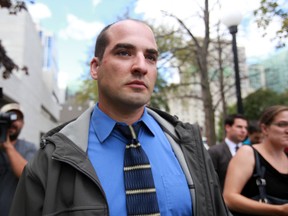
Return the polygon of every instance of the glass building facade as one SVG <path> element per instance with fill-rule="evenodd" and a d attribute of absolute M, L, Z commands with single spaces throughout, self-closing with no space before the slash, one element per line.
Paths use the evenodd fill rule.
<path fill-rule="evenodd" d="M 252 64 L 249 64 L 248 69 L 248 76 L 250 87 L 255 90 L 262 88 L 267 88 L 279 93 L 285 92 L 288 88 L 288 48 L 279 51 L 267 58 L 256 61 Z"/>

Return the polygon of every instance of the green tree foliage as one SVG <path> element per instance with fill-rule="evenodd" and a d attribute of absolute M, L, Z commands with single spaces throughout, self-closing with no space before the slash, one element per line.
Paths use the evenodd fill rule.
<path fill-rule="evenodd" d="M 165 90 L 167 86 L 167 81 L 163 78 L 161 74 L 158 73 L 158 74 L 155 87 L 154 89 L 154 93 L 153 93 L 151 98 L 150 103 L 149 105 L 156 108 L 163 109 L 164 109 L 169 112 L 169 107 L 167 103 L 166 91 Z"/>
<path fill-rule="evenodd" d="M 280 28 L 276 31 L 275 35 L 275 39 L 278 39 L 278 47 L 281 47 L 285 45 L 285 41 L 288 37 L 288 7 L 287 0 L 261 0 L 260 5 L 260 7 L 253 12 L 256 17 L 257 26 L 265 30 L 264 36 L 265 35 L 267 34 L 267 27 L 271 25 L 273 25 L 273 20 L 278 19 L 281 23 Z"/>
<path fill-rule="evenodd" d="M 87 77 L 82 83 L 79 88 L 79 90 L 76 94 L 76 102 L 80 104 L 86 103 L 88 101 L 97 101 L 98 99 L 98 90 L 97 81 L 90 79 Z"/>
<path fill-rule="evenodd" d="M 260 89 L 249 95 L 243 100 L 244 109 L 245 116 L 250 120 L 258 120 L 263 110 L 267 107 L 274 105 L 288 105 L 288 94 L 286 93 L 281 93 L 281 94 L 268 89 Z"/>
<path fill-rule="evenodd" d="M 159 26 L 156 28 L 154 30 L 156 37 L 159 53 L 160 53 L 159 62 L 160 63 L 158 67 L 165 71 L 168 76 L 164 78 L 168 78 L 172 75 L 169 71 L 173 71 L 175 68 L 180 74 L 180 82 L 185 82 L 189 81 L 191 76 L 195 75 L 196 69 L 191 70 L 192 65 L 197 65 L 195 56 L 193 51 L 195 48 L 194 44 L 190 42 L 185 39 L 185 33 L 179 29 L 175 30 L 166 26 Z"/>
<path fill-rule="evenodd" d="M 288 105 L 288 91 L 283 93 L 278 93 L 272 90 L 268 89 L 258 89 L 258 90 L 250 94 L 245 98 L 243 100 L 244 111 L 244 115 L 250 120 L 258 120 L 263 110 L 268 107 L 274 105 Z M 234 106 L 229 107 L 229 114 L 235 113 L 236 111 L 236 105 L 232 105 Z"/>

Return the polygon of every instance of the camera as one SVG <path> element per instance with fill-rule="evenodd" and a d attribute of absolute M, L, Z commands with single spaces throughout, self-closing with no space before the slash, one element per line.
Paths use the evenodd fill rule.
<path fill-rule="evenodd" d="M 0 111 L 0 143 L 2 143 L 6 141 L 7 137 L 7 133 L 8 129 L 13 121 L 17 120 L 17 114 L 15 113 L 1 113 Z"/>

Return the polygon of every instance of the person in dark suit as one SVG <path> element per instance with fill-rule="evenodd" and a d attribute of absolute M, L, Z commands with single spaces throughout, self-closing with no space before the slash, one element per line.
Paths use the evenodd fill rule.
<path fill-rule="evenodd" d="M 223 191 L 226 173 L 228 165 L 233 156 L 235 155 L 237 150 L 242 146 L 242 141 L 247 137 L 248 131 L 247 133 L 248 122 L 246 118 L 241 114 L 233 114 L 226 117 L 224 125 L 225 129 L 225 137 L 224 141 L 220 144 L 210 147 L 208 151 L 210 155 L 214 165 L 215 170 L 217 173 L 219 178 L 220 184 L 222 191 Z"/>

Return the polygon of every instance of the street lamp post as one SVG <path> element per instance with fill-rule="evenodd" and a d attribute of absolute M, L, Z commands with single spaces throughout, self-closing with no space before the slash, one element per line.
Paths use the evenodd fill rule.
<path fill-rule="evenodd" d="M 225 15 L 222 19 L 223 24 L 225 24 L 228 28 L 232 36 L 232 48 L 234 59 L 235 80 L 236 91 L 237 101 L 237 112 L 241 114 L 245 113 L 244 112 L 242 101 L 241 90 L 241 85 L 239 71 L 239 66 L 238 57 L 237 44 L 236 39 L 237 27 L 240 23 L 242 19 L 242 15 L 240 12 L 234 11 L 233 13 L 229 13 Z"/>

